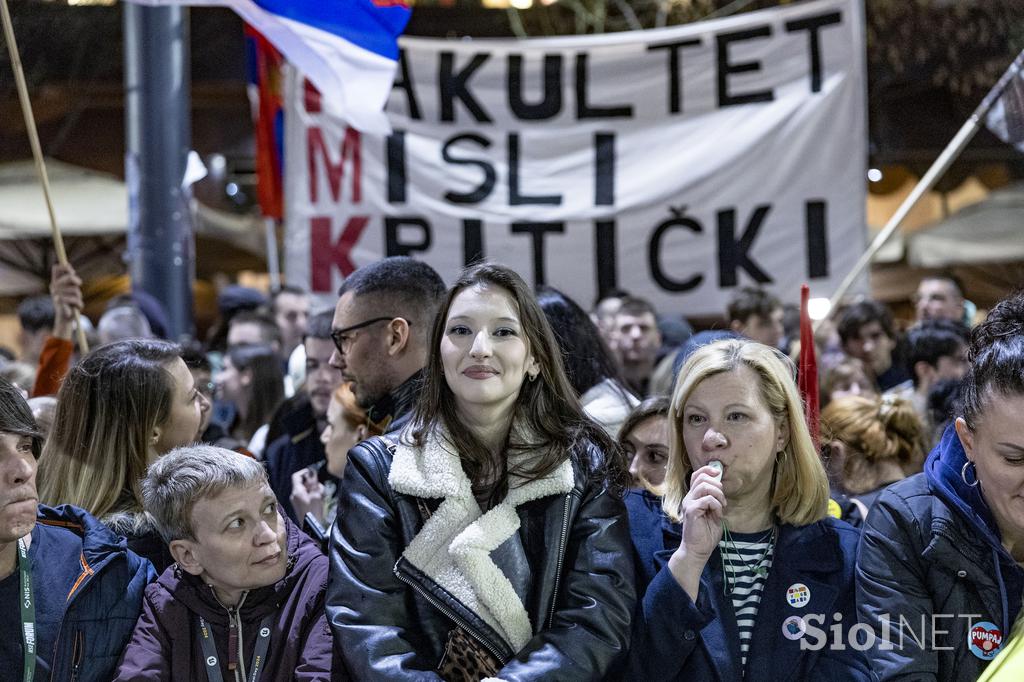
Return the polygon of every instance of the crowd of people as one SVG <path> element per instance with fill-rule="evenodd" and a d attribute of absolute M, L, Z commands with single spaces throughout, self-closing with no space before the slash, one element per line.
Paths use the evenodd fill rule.
<path fill-rule="evenodd" d="M 919 284 L 914 322 L 900 329 L 883 303 L 856 299 L 819 329 L 821 420 L 812 425 L 795 376 L 799 315 L 763 288 L 738 289 L 719 324 L 696 333 L 682 315 L 662 315 L 645 299 L 613 291 L 587 311 L 557 288 L 532 289 L 509 267 L 484 262 L 467 267 L 450 288 L 426 263 L 394 256 L 359 268 L 345 280 L 333 308 L 318 310 L 303 290 L 286 286 L 267 297 L 257 290 L 228 286 L 220 294 L 221 318 L 204 343 L 171 343 L 159 304 L 143 293 L 114 299 L 91 332 L 98 347 L 81 355 L 72 341 L 73 319 L 82 309 L 81 281 L 70 267 L 54 267 L 49 297 L 28 299 L 20 306 L 20 353 L 7 352 L 0 368 L 0 645 L 0 680 L 397 680 L 1011 680 L 1024 652 L 1024 362 L 1024 293 L 1013 294 L 980 316 L 954 276 L 930 276 Z"/>

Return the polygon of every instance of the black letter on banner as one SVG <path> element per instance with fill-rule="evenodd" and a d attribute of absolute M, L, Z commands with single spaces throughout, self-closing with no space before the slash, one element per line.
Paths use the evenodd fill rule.
<path fill-rule="evenodd" d="M 763 221 L 770 210 L 770 205 L 763 205 L 756 208 L 742 235 L 738 241 L 735 239 L 736 219 L 736 209 L 727 209 L 718 212 L 719 272 L 719 287 L 735 287 L 738 282 L 737 269 L 742 266 L 757 283 L 769 283 L 774 280 L 754 263 L 748 255 Z"/>
<path fill-rule="evenodd" d="M 387 174 L 388 180 L 387 199 L 389 203 L 404 203 L 406 199 L 406 169 L 405 146 L 405 131 L 395 130 L 387 139 L 386 147 L 387 153 Z"/>
<path fill-rule="evenodd" d="M 826 202 L 822 200 L 806 201 L 805 208 L 807 242 L 808 274 L 809 278 L 824 278 L 829 276 L 828 246 L 826 224 Z"/>
<path fill-rule="evenodd" d="M 530 204 L 541 205 L 561 205 L 563 196 L 559 194 L 547 195 L 521 195 L 519 191 L 519 133 L 508 133 L 508 172 L 509 204 L 513 206 Z"/>
<path fill-rule="evenodd" d="M 432 243 L 430 225 L 424 218 L 413 216 L 397 216 L 395 217 L 386 217 L 385 222 L 386 243 L 385 247 L 386 256 L 407 256 L 419 251 L 420 252 L 428 250 Z M 400 227 L 404 225 L 415 226 L 421 229 L 423 237 L 418 243 L 404 243 L 399 241 Z"/>
<path fill-rule="evenodd" d="M 450 147 L 464 140 L 475 142 L 485 149 L 491 147 L 491 142 L 485 137 L 470 133 L 453 137 L 446 142 L 442 148 L 442 157 L 447 163 L 459 165 L 472 165 L 480 167 L 484 174 L 484 179 L 480 186 L 471 192 L 467 193 L 446 192 L 445 199 L 451 203 L 462 204 L 469 204 L 478 203 L 487 198 L 492 191 L 496 182 L 496 172 L 494 168 L 488 161 L 480 159 L 466 159 L 454 157 L 450 152 Z"/>
<path fill-rule="evenodd" d="M 728 75 L 761 70 L 761 64 L 757 61 L 738 63 L 729 63 L 729 43 L 772 36 L 770 25 L 757 28 L 717 35 L 717 68 L 718 102 L 719 107 L 759 102 L 769 102 L 774 100 L 773 93 L 770 89 L 735 95 L 730 94 L 728 84 Z"/>
<path fill-rule="evenodd" d="M 511 225 L 512 234 L 527 233 L 532 234 L 533 242 L 534 286 L 539 286 L 546 283 L 544 267 L 544 234 L 548 232 L 555 233 L 564 233 L 564 222 L 516 222 Z"/>
<path fill-rule="evenodd" d="M 649 45 L 647 49 L 651 51 L 661 49 L 667 49 L 669 54 L 669 113 L 680 113 L 682 109 L 682 84 L 680 70 L 681 65 L 680 50 L 687 47 L 701 45 L 702 41 L 697 38 L 673 42 Z"/>
<path fill-rule="evenodd" d="M 543 97 L 539 103 L 529 104 L 523 100 L 523 56 L 511 54 L 508 58 L 508 74 L 507 87 L 510 109 L 519 120 L 543 120 L 553 118 L 560 113 L 562 106 L 562 57 L 558 55 L 545 55 L 543 71 Z"/>
<path fill-rule="evenodd" d="M 401 89 L 405 91 L 407 99 L 409 115 L 411 119 L 420 120 L 421 116 L 418 104 L 413 88 L 413 83 L 408 66 L 404 49 L 400 49 L 399 56 L 399 69 L 401 76 L 400 80 L 396 80 L 393 85 L 393 89 Z"/>
<path fill-rule="evenodd" d="M 468 266 L 484 259 L 484 252 L 482 228 L 482 221 L 478 219 L 463 219 L 463 236 L 464 266 Z"/>
<path fill-rule="evenodd" d="M 467 82 L 474 72 L 488 60 L 489 54 L 476 54 L 468 64 L 457 74 L 453 74 L 454 60 L 454 53 L 445 51 L 440 53 L 439 77 L 441 101 L 441 121 L 446 122 L 451 122 L 455 120 L 454 111 L 454 99 L 459 98 L 478 122 L 493 122 L 467 88 Z"/>
<path fill-rule="evenodd" d="M 615 199 L 615 133 L 595 133 L 595 195 L 594 202 L 595 206 L 606 205 L 614 205 Z"/>
<path fill-rule="evenodd" d="M 786 22 L 785 27 L 788 32 L 795 32 L 801 30 L 808 30 L 811 76 L 811 92 L 816 93 L 821 90 L 822 74 L 819 34 L 818 29 L 824 26 L 841 23 L 842 19 L 840 11 L 803 19 Z"/>
<path fill-rule="evenodd" d="M 603 298 L 611 291 L 617 288 L 616 234 L 616 222 L 612 220 L 595 221 L 596 232 L 595 236 L 596 268 L 598 299 Z"/>
<path fill-rule="evenodd" d="M 575 84 L 576 96 L 576 113 L 577 119 L 604 118 L 630 118 L 633 114 L 632 105 L 615 105 L 604 107 L 591 107 L 588 103 L 588 82 L 588 72 L 587 65 L 589 56 L 585 53 L 577 53 L 576 58 L 576 80 Z"/>
<path fill-rule="evenodd" d="M 667 291 L 680 292 L 692 290 L 698 287 L 703 279 L 703 275 L 698 274 L 684 281 L 673 280 L 666 275 L 661 267 L 661 243 L 666 233 L 672 228 L 686 228 L 697 234 L 701 234 L 703 230 L 702 225 L 694 219 L 685 215 L 685 206 L 677 208 L 670 206 L 671 217 L 663 222 L 655 229 L 648 247 L 648 259 L 649 267 L 652 277 L 660 287 Z"/>

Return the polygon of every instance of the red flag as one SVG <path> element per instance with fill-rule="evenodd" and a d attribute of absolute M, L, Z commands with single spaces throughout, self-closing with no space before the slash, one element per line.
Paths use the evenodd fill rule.
<path fill-rule="evenodd" d="M 245 34 L 247 39 L 250 94 L 253 100 L 254 127 L 256 147 L 257 195 L 262 214 L 280 221 L 283 217 L 282 160 L 283 118 L 282 56 L 266 38 L 246 23 Z"/>
<path fill-rule="evenodd" d="M 802 284 L 801 289 L 800 332 L 800 351 L 798 365 L 798 388 L 805 405 L 805 415 L 812 440 L 817 448 L 819 447 L 819 391 L 817 363 L 813 332 L 813 326 L 808 312 L 809 288 L 808 284 Z"/>

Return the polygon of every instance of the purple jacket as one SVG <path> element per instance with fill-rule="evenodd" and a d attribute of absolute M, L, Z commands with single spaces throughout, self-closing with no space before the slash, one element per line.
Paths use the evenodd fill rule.
<path fill-rule="evenodd" d="M 273 614 L 269 647 L 261 680 L 325 681 L 345 678 L 340 670 L 332 679 L 332 635 L 325 618 L 325 594 L 328 572 L 328 561 L 316 544 L 283 516 L 287 530 L 288 570 L 279 583 L 247 592 L 239 612 L 244 665 L 248 668 L 258 635 L 259 623 L 268 614 Z M 144 682 L 189 680 L 204 681 L 208 679 L 198 628 L 198 617 L 202 616 L 210 625 L 224 682 L 232 682 L 241 671 L 241 666 L 229 672 L 229 663 L 238 660 L 237 649 L 229 652 L 229 611 L 219 603 L 212 590 L 197 577 L 187 573 L 174 564 L 146 589 L 142 612 L 120 663 L 115 680 Z"/>

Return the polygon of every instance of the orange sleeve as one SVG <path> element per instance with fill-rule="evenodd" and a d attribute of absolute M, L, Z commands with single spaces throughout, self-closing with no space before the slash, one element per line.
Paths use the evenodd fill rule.
<path fill-rule="evenodd" d="M 69 340 L 61 339 L 50 336 L 45 341 L 41 352 L 34 385 L 32 392 L 32 397 L 52 395 L 57 393 L 69 368 L 73 350 L 73 343 Z"/>

